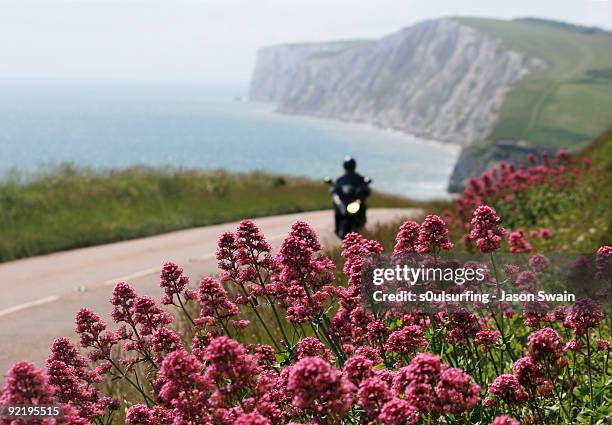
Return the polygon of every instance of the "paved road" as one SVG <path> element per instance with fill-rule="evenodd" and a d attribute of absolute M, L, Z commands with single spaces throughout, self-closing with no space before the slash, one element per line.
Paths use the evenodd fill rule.
<path fill-rule="evenodd" d="M 237 222 L 180 231 L 139 239 L 57 253 L 0 264 L 0 382 L 4 380 L 4 374 L 13 362 L 24 359 L 43 365 L 52 340 L 58 336 L 73 336 L 74 316 L 80 307 L 88 307 L 99 313 L 105 320 L 109 320 L 110 305 L 108 301 L 112 287 L 118 281 L 129 281 L 139 293 L 159 297 L 161 293 L 158 276 L 163 263 L 170 260 L 182 265 L 193 283 L 205 275 L 217 272 L 215 254 L 217 236 L 224 231 L 235 229 Z M 299 219 L 308 221 L 318 233 L 323 244 L 338 243 L 332 232 L 332 215 L 329 210 L 261 218 L 255 220 L 272 245 L 277 248 L 293 222 Z M 368 225 L 415 215 L 417 211 L 413 209 L 370 209 Z"/>

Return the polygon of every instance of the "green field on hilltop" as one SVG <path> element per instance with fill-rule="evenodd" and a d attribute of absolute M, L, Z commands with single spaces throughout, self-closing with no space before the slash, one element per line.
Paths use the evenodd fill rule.
<path fill-rule="evenodd" d="M 15 177 L 0 183 L 0 261 L 4 261 L 62 250 L 157 234 L 169 231 L 237 220 L 245 218 L 331 208 L 331 199 L 325 184 L 307 179 L 272 175 L 261 173 L 235 174 L 222 171 L 168 170 L 139 167 L 99 172 L 67 166 L 37 176 Z M 408 200 L 390 195 L 374 194 L 370 202 L 370 206 L 404 207 L 412 205 Z"/>
<path fill-rule="evenodd" d="M 534 19 L 524 19 L 511 21 L 471 18 L 454 18 L 459 21 L 493 37 L 501 39 L 505 47 L 521 51 L 545 61 L 547 67 L 533 71 L 517 82 L 508 95 L 500 111 L 500 117 L 489 139 L 524 139 L 541 148 L 560 148 L 577 149 L 585 145 L 596 136 L 604 131 L 612 122 L 612 33 L 594 29 Z"/>

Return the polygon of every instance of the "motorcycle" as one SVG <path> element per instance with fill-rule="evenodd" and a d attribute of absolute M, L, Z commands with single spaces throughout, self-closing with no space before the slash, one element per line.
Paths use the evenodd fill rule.
<path fill-rule="evenodd" d="M 365 197 L 362 188 L 351 185 L 342 185 L 332 194 L 332 198 L 336 217 L 336 234 L 341 240 L 349 233 L 358 231 L 366 224 L 366 214 Z M 328 176 L 324 180 L 329 186 L 335 187 L 336 183 Z M 364 183 L 368 185 L 373 181 L 368 177 L 364 177 Z"/>

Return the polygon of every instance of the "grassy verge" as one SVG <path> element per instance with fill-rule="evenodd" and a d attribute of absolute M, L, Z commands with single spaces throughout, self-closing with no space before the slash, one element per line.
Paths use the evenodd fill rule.
<path fill-rule="evenodd" d="M 310 180 L 261 173 L 235 174 L 222 171 L 167 170 L 139 167 L 120 170 L 94 171 L 67 165 L 40 175 L 24 177 L 15 176 L 0 184 L 0 261 L 4 261 L 63 250 L 152 235 L 174 230 L 225 222 L 244 218 L 289 213 L 328 208 L 331 202 L 325 184 Z M 370 206 L 402 207 L 413 205 L 408 201 L 398 197 L 374 193 Z"/>

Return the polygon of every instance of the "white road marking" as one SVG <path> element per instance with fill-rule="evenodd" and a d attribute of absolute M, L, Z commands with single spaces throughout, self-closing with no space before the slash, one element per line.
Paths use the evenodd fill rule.
<path fill-rule="evenodd" d="M 162 267 L 152 267 L 147 269 L 142 270 L 126 275 L 107 280 L 102 283 L 103 286 L 113 286 L 119 282 L 132 280 L 160 272 Z M 41 305 L 55 301 L 59 299 L 59 296 L 54 295 L 47 297 L 41 299 L 25 303 L 0 311 L 0 317 L 14 313 L 22 310 Z M 216 258 L 216 253 L 211 253 L 200 256 L 190 258 L 189 262 L 205 261 Z M 267 238 L 268 241 L 283 239 L 288 235 L 288 232 L 281 234 L 272 236 Z"/>
<path fill-rule="evenodd" d="M 154 267 L 143 270 L 126 275 L 111 279 L 110 279 L 102 283 L 105 286 L 110 286 L 114 285 L 119 282 L 132 280 L 138 278 L 161 272 L 161 266 L 159 267 Z"/>
<path fill-rule="evenodd" d="M 161 272 L 161 266 L 146 269 L 126 275 L 107 280 L 102 283 L 103 286 L 112 286 L 119 282 L 127 281 L 157 273 Z M 210 260 L 216 258 L 216 253 L 209 253 L 201 256 L 191 257 L 187 260 L 190 262 L 194 262 Z M 265 238 L 269 241 L 283 239 L 287 236 L 289 232 Z"/>
<path fill-rule="evenodd" d="M 191 257 L 188 260 L 188 262 L 193 262 L 204 261 L 217 258 L 216 257 L 216 254 L 207 254 L 199 256 Z"/>
<path fill-rule="evenodd" d="M 17 305 L 7 309 L 0 311 L 0 317 L 14 313 L 22 310 L 41 305 L 55 301 L 59 299 L 59 296 L 54 295 L 47 297 L 41 299 Z"/>

